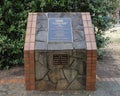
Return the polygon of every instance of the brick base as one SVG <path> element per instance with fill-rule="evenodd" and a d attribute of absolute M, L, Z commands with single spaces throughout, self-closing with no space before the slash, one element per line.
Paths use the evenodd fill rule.
<path fill-rule="evenodd" d="M 26 35 L 25 39 L 24 52 L 24 64 L 25 76 L 25 80 L 26 90 L 35 90 L 35 66 L 34 68 L 35 64 L 34 64 L 35 62 L 34 58 L 35 56 L 34 57 L 35 52 L 34 54 L 35 39 L 36 25 L 37 14 L 35 13 L 29 13 L 27 25 Z"/>
<path fill-rule="evenodd" d="M 90 14 L 88 13 L 82 13 L 83 24 L 84 26 L 85 37 L 87 50 L 86 53 L 87 56 L 86 61 L 86 90 L 89 90 L 94 91 L 96 88 L 96 68 L 97 54 L 97 49 L 95 39 L 94 32 L 93 28 L 94 29 L 92 24 Z"/>

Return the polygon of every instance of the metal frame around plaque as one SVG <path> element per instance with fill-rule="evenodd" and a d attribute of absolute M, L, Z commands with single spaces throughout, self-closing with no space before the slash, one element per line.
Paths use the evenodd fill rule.
<path fill-rule="evenodd" d="M 73 39 L 72 26 L 71 18 L 48 18 L 48 34 L 47 39 L 48 43 L 69 43 L 73 42 Z M 60 37 L 61 34 L 61 39 Z M 57 33 L 58 32 L 60 33 Z M 58 37 L 60 38 L 57 38 Z"/>

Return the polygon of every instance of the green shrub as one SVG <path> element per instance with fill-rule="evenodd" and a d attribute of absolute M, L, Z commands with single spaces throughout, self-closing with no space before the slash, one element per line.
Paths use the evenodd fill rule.
<path fill-rule="evenodd" d="M 95 27 L 96 38 L 98 49 L 105 46 L 108 39 L 104 37 L 104 34 L 103 34 L 106 29 L 109 28 L 110 24 L 112 22 L 112 18 L 111 20 L 110 16 L 114 12 L 117 6 L 117 0 L 1 0 L 0 3 L 0 69 L 7 69 L 12 66 L 18 65 L 19 64 L 23 64 L 23 54 L 24 36 L 26 28 L 26 24 L 28 12 L 71 12 L 90 12 L 92 17 L 93 23 Z M 108 15 L 109 12 L 109 17 Z"/>
<path fill-rule="evenodd" d="M 23 51 L 24 37 L 26 22 L 27 15 L 27 11 L 24 11 L 23 5 L 22 2 L 19 1 L 15 2 L 10 1 L 6 0 L 5 1 L 0 3 L 0 47 L 1 45 L 0 50 L 0 69 L 7 69 L 12 66 L 14 65 L 23 64 Z"/>

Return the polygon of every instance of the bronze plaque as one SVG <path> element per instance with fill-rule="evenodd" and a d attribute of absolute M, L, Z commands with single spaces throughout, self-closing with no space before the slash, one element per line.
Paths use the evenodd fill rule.
<path fill-rule="evenodd" d="M 68 56 L 67 54 L 54 54 L 53 57 L 53 64 L 56 65 L 64 65 L 68 64 L 68 59 L 69 61 Z"/>

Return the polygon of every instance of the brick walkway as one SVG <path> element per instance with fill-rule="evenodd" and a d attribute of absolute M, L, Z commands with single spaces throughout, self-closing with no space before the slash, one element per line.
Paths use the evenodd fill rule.
<path fill-rule="evenodd" d="M 24 78 L 19 78 L 21 77 L 17 78 L 18 77 L 14 78 L 8 78 L 0 80 L 0 85 L 7 83 L 23 83 L 24 85 L 25 80 L 24 82 Z"/>
<path fill-rule="evenodd" d="M 23 75 L 21 76 L 12 77 L 1 79 L 0 80 L 0 96 L 120 96 L 120 58 L 120 50 L 118 46 L 118 48 L 119 50 L 115 53 L 114 49 L 112 52 L 113 52 L 112 55 L 110 54 L 102 61 L 98 61 L 97 68 L 97 78 L 96 91 L 92 92 L 87 92 L 84 90 L 78 91 L 72 92 L 74 91 L 63 91 L 55 92 L 49 91 L 51 92 L 31 91 L 26 91 L 25 88 L 24 83 L 24 79 Z M 113 48 L 116 50 L 118 50 L 117 49 Z M 117 55 L 116 53 L 117 53 L 119 54 Z"/>
<path fill-rule="evenodd" d="M 52 91 L 48 92 L 34 91 L 26 91 L 25 89 L 24 82 L 24 78 L 22 77 L 18 77 L 14 78 L 4 79 L 0 80 L 0 96 L 120 96 L 120 78 L 101 78 L 97 77 L 97 85 L 96 83 L 97 90 L 93 92 L 87 92 L 84 90 L 78 91 L 72 92 L 74 91 L 65 91 L 67 92 L 63 91 L 56 92 Z"/>

